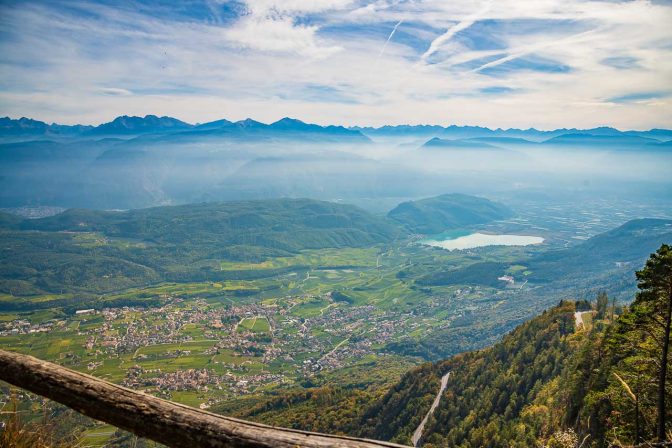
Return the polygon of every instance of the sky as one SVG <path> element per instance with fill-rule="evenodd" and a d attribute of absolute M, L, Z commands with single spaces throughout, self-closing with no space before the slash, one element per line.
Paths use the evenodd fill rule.
<path fill-rule="evenodd" d="M 269 0 L 227 1 L 223 0 L 69 1 L 0 0 L 0 116 L 25 117 L 66 124 L 100 124 L 120 115 L 169 115 L 195 124 L 223 118 L 234 120 L 250 117 L 269 123 L 287 115 L 311 123 L 351 125 L 448 124 L 547 129 L 609 125 L 622 129 L 672 128 L 672 1 L 495 0 L 478 1 L 456 0 Z"/>

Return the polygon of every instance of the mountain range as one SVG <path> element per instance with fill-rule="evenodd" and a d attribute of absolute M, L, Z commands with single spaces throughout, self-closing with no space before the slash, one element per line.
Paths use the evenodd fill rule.
<path fill-rule="evenodd" d="M 307 135 L 341 141 L 364 143 L 381 138 L 427 138 L 426 146 L 450 146 L 471 147 L 501 144 L 515 144 L 538 143 L 568 145 L 575 144 L 628 145 L 655 144 L 672 141 L 672 130 L 667 129 L 633 130 L 623 131 L 610 127 L 600 127 L 588 129 L 564 128 L 544 131 L 532 128 L 526 129 L 493 129 L 477 126 L 404 125 L 375 127 L 321 126 L 286 117 L 268 125 L 251 119 L 236 121 L 222 119 L 204 123 L 192 124 L 167 116 L 147 115 L 143 117 L 125 115 L 97 126 L 51 124 L 25 117 L 14 119 L 8 117 L 0 118 L 0 139 L 16 141 L 22 140 L 39 139 L 120 137 L 127 138 L 151 134 L 157 135 L 176 134 L 187 136 L 256 137 L 299 137 Z"/>
<path fill-rule="evenodd" d="M 8 117 L 0 118 L 0 138 L 13 141 L 67 138 L 88 139 L 97 139 L 102 137 L 127 138 L 151 135 L 155 137 L 176 134 L 183 139 L 214 136 L 244 138 L 249 140 L 279 138 L 308 138 L 328 141 L 335 140 L 356 143 L 367 143 L 371 140 L 358 131 L 340 126 L 322 126 L 305 123 L 299 120 L 285 117 L 271 124 L 266 124 L 250 119 L 233 122 L 223 119 L 201 124 L 190 124 L 172 117 L 151 115 L 143 117 L 125 115 L 115 118 L 113 121 L 96 126 L 49 124 L 28 118 L 12 119 Z"/>
<path fill-rule="evenodd" d="M 384 126 L 376 128 L 370 127 L 352 127 L 355 129 L 372 138 L 381 137 L 433 137 L 450 140 L 459 140 L 473 138 L 485 138 L 502 137 L 523 139 L 533 142 L 542 142 L 562 135 L 585 134 L 595 136 L 607 136 L 616 137 L 623 136 L 648 138 L 656 141 L 667 141 L 672 140 L 672 130 L 666 129 L 634 130 L 623 131 L 610 127 L 600 127 L 587 129 L 563 128 L 545 131 L 532 128 L 526 129 L 519 129 L 513 128 L 505 129 L 499 128 L 493 129 L 477 126 L 463 126 L 451 125 L 446 127 L 422 125 L 413 126 L 409 125 L 401 125 L 397 126 Z"/>
<path fill-rule="evenodd" d="M 379 128 L 348 128 L 341 126 L 321 126 L 286 117 L 268 125 L 251 119 L 233 121 L 224 119 L 198 124 L 190 124 L 171 117 L 148 116 L 142 117 L 123 116 L 98 126 L 49 124 L 29 118 L 0 118 L 0 207 L 35 205 L 121 209 L 196 202 L 279 197 L 308 197 L 326 199 L 369 200 L 373 198 L 413 198 L 436 195 L 444 191 L 480 192 L 519 180 L 502 182 L 501 176 L 508 171 L 526 171 L 525 183 L 575 182 L 565 177 L 567 171 L 600 159 L 600 167 L 612 166 L 609 176 L 620 176 L 624 170 L 630 179 L 632 157 L 648 156 L 637 163 L 654 163 L 662 178 L 672 140 L 672 131 L 662 129 L 623 132 L 612 128 L 566 129 L 547 131 L 510 129 L 506 130 L 467 126 L 386 126 Z M 553 163 L 550 179 L 543 166 L 552 157 L 573 160 L 563 171 L 555 169 L 565 165 Z M 498 173 L 493 177 L 473 176 L 473 170 Z M 574 148 L 586 149 L 576 158 Z M 382 204 L 375 204 L 379 211 L 388 211 Z M 657 181 L 656 176 L 648 175 L 646 181 Z M 613 165 L 622 166 L 621 172 L 614 170 Z"/>

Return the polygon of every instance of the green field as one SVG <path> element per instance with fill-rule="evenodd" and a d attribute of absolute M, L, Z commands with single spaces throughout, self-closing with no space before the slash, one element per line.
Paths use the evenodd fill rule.
<path fill-rule="evenodd" d="M 254 332 L 270 332 L 270 325 L 267 319 L 268 318 L 256 316 L 251 318 L 246 318 L 241 321 L 238 327 L 239 331 L 245 329 Z"/>

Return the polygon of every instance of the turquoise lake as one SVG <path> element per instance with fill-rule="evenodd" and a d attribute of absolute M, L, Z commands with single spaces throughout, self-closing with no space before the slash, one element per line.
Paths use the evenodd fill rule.
<path fill-rule="evenodd" d="M 438 247 L 449 250 L 461 250 L 491 246 L 524 246 L 544 243 L 544 238 L 536 236 L 524 235 L 514 235 L 504 234 L 500 235 L 480 233 L 478 232 L 474 233 L 467 231 L 450 231 L 421 240 L 420 243 L 429 246 Z"/>

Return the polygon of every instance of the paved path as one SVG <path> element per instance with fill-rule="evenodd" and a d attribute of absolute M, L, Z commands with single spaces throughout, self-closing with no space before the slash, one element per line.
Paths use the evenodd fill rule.
<path fill-rule="evenodd" d="M 413 435 L 412 440 L 413 447 L 417 447 L 420 440 L 422 436 L 423 431 L 428 419 L 433 413 L 435 409 L 438 405 L 446 387 L 450 373 L 450 371 L 441 378 L 441 385 L 440 389 L 437 394 L 432 405 L 420 424 L 415 431 Z"/>

